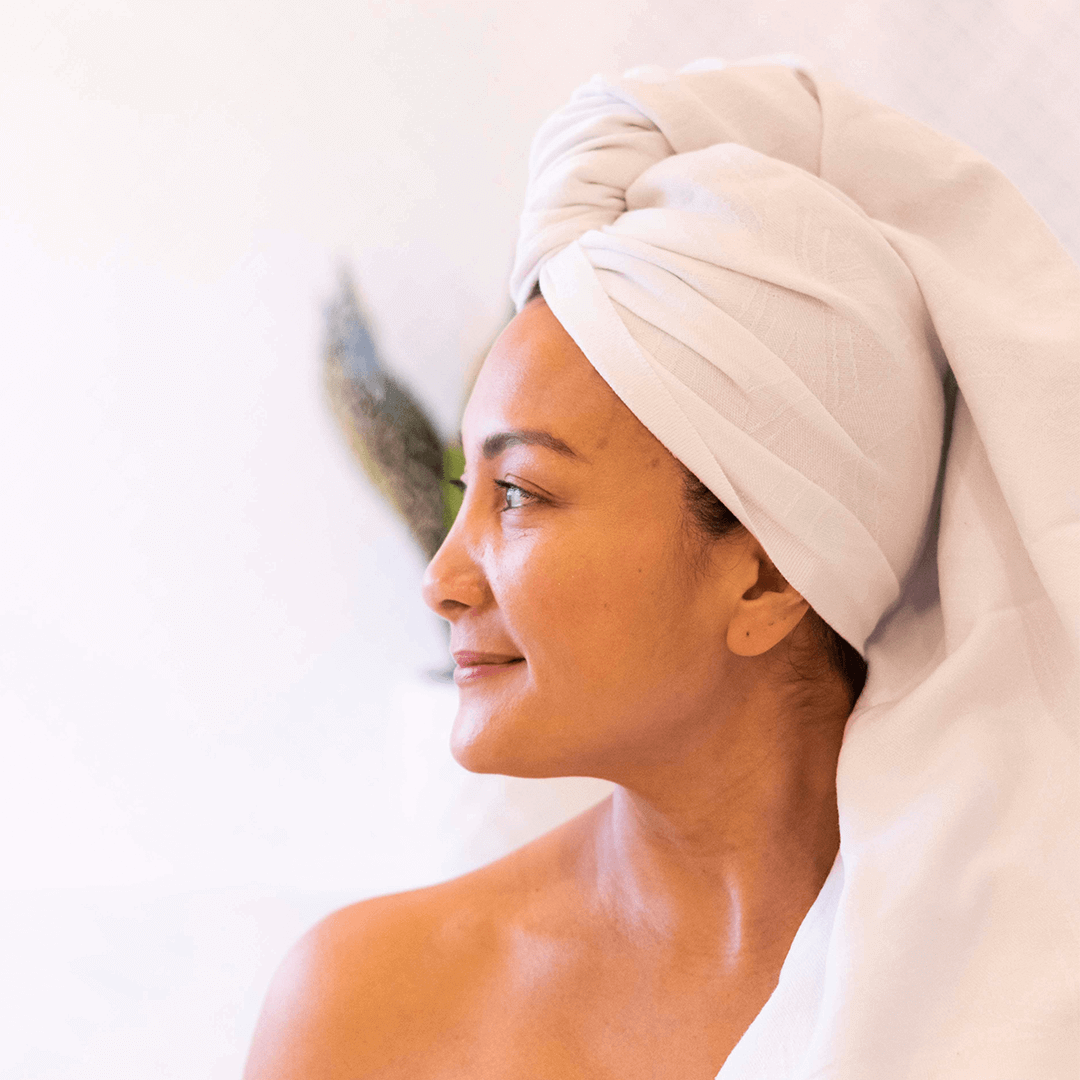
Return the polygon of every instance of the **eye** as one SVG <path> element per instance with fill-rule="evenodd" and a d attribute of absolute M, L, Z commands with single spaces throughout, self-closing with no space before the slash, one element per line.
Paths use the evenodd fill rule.
<path fill-rule="evenodd" d="M 510 482 L 497 480 L 496 485 L 504 491 L 504 504 L 502 510 L 520 509 L 532 502 L 538 501 L 539 497 Z"/>

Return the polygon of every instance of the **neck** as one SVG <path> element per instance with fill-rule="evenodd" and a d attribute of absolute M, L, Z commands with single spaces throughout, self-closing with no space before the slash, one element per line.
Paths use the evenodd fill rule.
<path fill-rule="evenodd" d="M 740 713 L 712 726 L 713 736 L 618 786 L 599 820 L 595 840 L 596 894 L 603 912 L 632 943 L 646 949 L 699 952 L 714 962 L 720 956 L 732 970 L 778 952 L 781 958 L 828 874 L 840 845 L 835 780 L 847 700 L 834 702 L 830 715 L 807 716 L 748 704 Z"/>

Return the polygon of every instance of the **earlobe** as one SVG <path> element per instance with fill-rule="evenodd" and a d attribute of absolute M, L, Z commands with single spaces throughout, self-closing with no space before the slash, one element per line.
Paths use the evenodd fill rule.
<path fill-rule="evenodd" d="M 727 648 L 736 655 L 750 657 L 760 655 L 770 650 L 791 633 L 809 609 L 809 604 L 783 577 L 764 553 L 757 559 L 758 573 L 755 581 L 743 594 L 737 602 L 728 626 Z"/>

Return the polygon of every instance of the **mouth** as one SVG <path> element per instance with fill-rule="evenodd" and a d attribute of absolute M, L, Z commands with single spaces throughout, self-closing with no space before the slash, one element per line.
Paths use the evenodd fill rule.
<path fill-rule="evenodd" d="M 459 685 L 479 679 L 506 674 L 525 663 L 524 658 L 519 656 L 463 651 L 457 651 L 452 654 L 455 661 L 454 682 Z"/>

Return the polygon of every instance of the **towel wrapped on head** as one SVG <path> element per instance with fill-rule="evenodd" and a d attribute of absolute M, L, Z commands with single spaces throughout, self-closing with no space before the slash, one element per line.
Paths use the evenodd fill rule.
<path fill-rule="evenodd" d="M 732 510 L 816 611 L 869 660 L 870 678 L 846 732 L 838 773 L 843 877 L 829 929 L 789 956 L 773 999 L 724 1065 L 723 1080 L 755 1077 L 1072 1077 L 1077 1066 L 1075 965 L 1077 906 L 1075 842 L 1077 629 L 1080 624 L 1080 274 L 1035 213 L 993 165 L 957 142 L 796 65 L 766 61 L 729 66 L 706 60 L 674 74 L 648 67 L 617 81 L 591 80 L 542 126 L 536 138 L 511 290 L 519 310 L 536 288 L 593 365 L 646 427 Z M 955 408 L 942 388 L 954 378 Z"/>

